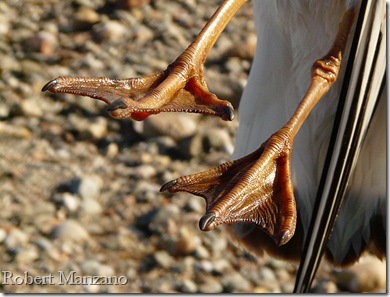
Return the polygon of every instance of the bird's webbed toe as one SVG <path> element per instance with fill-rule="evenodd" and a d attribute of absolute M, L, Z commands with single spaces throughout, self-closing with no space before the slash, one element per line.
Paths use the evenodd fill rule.
<path fill-rule="evenodd" d="M 228 162 L 210 170 L 192 175 L 181 177 L 164 185 L 161 190 L 167 190 L 172 193 L 182 191 L 203 197 L 206 201 L 206 211 L 199 224 L 202 230 L 209 231 L 222 224 L 231 224 L 239 222 L 249 222 L 258 226 L 274 240 L 277 245 L 282 245 L 288 242 L 295 232 L 296 220 L 296 206 L 290 174 L 290 154 L 285 150 L 280 151 L 269 145 L 272 141 L 268 140 L 257 150 L 251 154 L 232 162 Z"/>

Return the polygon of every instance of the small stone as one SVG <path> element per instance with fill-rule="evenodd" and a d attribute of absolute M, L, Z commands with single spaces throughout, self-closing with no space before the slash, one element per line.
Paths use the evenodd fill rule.
<path fill-rule="evenodd" d="M 30 245 L 25 248 L 21 249 L 17 254 L 15 258 L 16 262 L 19 264 L 24 263 L 22 264 L 27 264 L 31 263 L 35 261 L 39 258 L 39 254 L 38 251 L 36 247 L 32 245 Z"/>
<path fill-rule="evenodd" d="M 271 269 L 266 266 L 263 266 L 260 271 L 259 278 L 264 282 L 276 282 L 276 278 L 275 274 L 272 269 Z"/>
<path fill-rule="evenodd" d="M 200 155 L 204 152 L 204 147 L 203 143 L 204 137 L 199 133 L 193 136 L 182 139 L 178 144 L 179 150 L 181 155 L 185 158 L 195 158 Z"/>
<path fill-rule="evenodd" d="M 199 286 L 199 291 L 202 293 L 208 293 L 210 294 L 215 293 L 219 293 L 223 292 L 223 287 L 221 283 L 217 280 L 213 279 L 207 279 L 206 281 Z"/>
<path fill-rule="evenodd" d="M 140 202 L 153 202 L 157 198 L 159 187 L 155 185 L 144 179 L 141 179 L 136 185 L 133 191 L 137 201 Z M 146 166 L 148 165 L 143 165 Z"/>
<path fill-rule="evenodd" d="M 49 32 L 41 31 L 25 41 L 24 46 L 30 51 L 34 52 L 38 52 L 44 55 L 49 56 L 54 54 L 56 46 L 57 46 L 57 40 L 55 35 Z"/>
<path fill-rule="evenodd" d="M 53 242 L 44 237 L 41 238 L 37 238 L 39 239 L 34 240 L 34 244 L 41 250 L 44 251 L 48 251 L 54 248 L 52 243 Z"/>
<path fill-rule="evenodd" d="M 77 196 L 73 195 L 70 193 L 64 192 L 66 193 L 60 193 L 53 196 L 53 198 L 54 202 L 64 206 L 70 213 L 73 213 L 77 211 L 80 205 L 80 200 Z"/>
<path fill-rule="evenodd" d="M 87 30 L 91 28 L 92 26 L 100 21 L 100 15 L 94 10 L 90 8 L 86 7 L 82 7 L 75 13 L 74 25 L 77 30 Z"/>
<path fill-rule="evenodd" d="M 128 32 L 126 27 L 121 23 L 117 21 L 112 20 L 93 26 L 93 30 L 97 39 L 101 40 L 105 40 L 113 42 L 118 42 L 122 41 L 125 36 Z"/>
<path fill-rule="evenodd" d="M 11 250 L 13 249 L 20 248 L 26 245 L 29 239 L 28 235 L 24 232 L 22 230 L 18 229 L 15 228 L 10 231 L 9 232 L 7 237 L 4 242 L 5 245 L 7 249 Z"/>
<path fill-rule="evenodd" d="M 242 43 L 236 44 L 229 49 L 227 55 L 233 57 L 237 57 L 241 59 L 252 60 L 255 54 L 257 39 L 257 38 L 256 34 L 252 33 L 253 34 L 248 34 L 247 37 L 246 41 Z"/>
<path fill-rule="evenodd" d="M 249 282 L 237 272 L 232 271 L 224 275 L 221 282 L 224 287 L 225 291 L 237 293 L 238 292 L 246 292 L 249 290 L 251 286 Z"/>
<path fill-rule="evenodd" d="M 208 250 L 204 246 L 200 245 L 198 247 L 197 245 L 194 256 L 198 259 L 208 259 L 210 258 L 210 254 Z"/>
<path fill-rule="evenodd" d="M 43 111 L 39 103 L 37 103 L 33 96 L 32 98 L 24 99 L 21 103 L 21 105 L 20 105 L 23 112 L 26 116 L 33 117 L 42 117 L 44 112 Z"/>
<path fill-rule="evenodd" d="M 103 209 L 99 202 L 93 199 L 84 199 L 81 203 L 81 207 L 84 213 L 85 213 L 89 215 L 97 215 L 101 213 L 102 213 Z"/>
<path fill-rule="evenodd" d="M 213 271 L 214 267 L 213 263 L 211 261 L 207 260 L 203 260 L 199 262 L 196 262 L 195 265 L 195 269 L 196 269 L 201 272 L 211 273 Z"/>
<path fill-rule="evenodd" d="M 80 178 L 76 179 L 71 182 L 72 186 L 72 187 L 75 191 L 77 193 L 84 199 L 93 199 L 97 198 L 100 194 L 102 184 L 102 180 L 99 177 L 95 176 L 83 176 Z"/>
<path fill-rule="evenodd" d="M 157 264 L 162 267 L 167 269 L 174 263 L 174 259 L 168 254 L 169 253 L 163 250 L 162 250 L 154 253 L 153 257 Z"/>
<path fill-rule="evenodd" d="M 185 279 L 182 284 L 181 287 L 181 291 L 185 293 L 195 293 L 199 290 L 198 289 L 197 285 L 193 281 L 189 279 Z"/>
<path fill-rule="evenodd" d="M 192 135 L 194 135 L 197 130 L 197 122 L 198 116 L 196 115 L 176 113 L 162 113 L 155 116 L 147 118 L 143 123 L 139 123 L 134 127 L 137 133 L 141 134 L 145 137 L 149 138 L 154 137 L 164 136 L 168 136 L 177 141 L 181 140 Z"/>
<path fill-rule="evenodd" d="M 53 233 L 53 237 L 56 239 L 67 240 L 76 242 L 80 242 L 87 241 L 90 237 L 88 233 L 85 228 L 76 221 L 69 219 L 54 228 Z"/>
<path fill-rule="evenodd" d="M 212 128 L 206 131 L 206 136 L 207 142 L 210 148 L 211 149 L 220 150 L 229 154 L 233 154 L 234 147 L 233 142 L 227 131 L 220 128 Z"/>
<path fill-rule="evenodd" d="M 117 144 L 115 143 L 110 143 L 107 148 L 107 152 L 106 153 L 107 157 L 111 158 L 115 158 L 118 154 L 119 152 L 119 148 Z"/>
<path fill-rule="evenodd" d="M 149 179 L 153 177 L 157 174 L 157 171 L 155 167 L 154 166 L 147 164 L 143 164 L 145 165 L 141 165 L 135 168 L 134 169 L 138 178 L 145 180 L 146 179 Z M 153 188 L 152 190 L 154 190 Z"/>
<path fill-rule="evenodd" d="M 281 287 L 282 294 L 283 293 L 288 293 L 286 294 L 293 293 L 294 287 L 294 283 L 290 282 L 291 283 L 282 283 L 280 287 Z M 332 292 L 326 292 L 328 293 L 332 293 Z M 334 293 L 336 292 L 333 292 L 333 294 Z"/>
<path fill-rule="evenodd" d="M 385 293 L 386 287 L 386 261 L 381 261 L 373 256 L 367 256 L 369 257 L 359 259 L 361 262 L 354 265 L 340 272 L 335 272 L 336 282 L 339 287 L 343 290 L 346 290 L 350 292 L 360 293 L 365 292 L 384 291 Z"/>
<path fill-rule="evenodd" d="M 318 279 L 314 287 L 311 288 L 311 292 L 314 293 L 324 294 L 333 293 L 338 293 L 339 291 L 337 287 L 337 286 L 333 280 L 325 279 L 322 278 Z M 283 292 L 286 292 L 286 290 L 284 286 L 282 284 L 281 288 Z"/>
<path fill-rule="evenodd" d="M 208 246 L 211 252 L 214 257 L 219 257 L 219 256 L 224 254 L 228 246 L 228 242 L 226 237 L 215 233 L 215 236 L 214 234 L 209 237 L 212 239 Z"/>
<path fill-rule="evenodd" d="M 121 9 L 126 9 L 126 10 L 135 8 L 141 5 L 147 4 L 151 1 L 149 0 L 118 0 L 116 6 Z"/>
<path fill-rule="evenodd" d="M 80 267 L 82 271 L 85 275 L 108 276 L 112 276 L 115 275 L 115 270 L 109 265 L 100 263 L 100 262 L 94 259 L 89 259 L 91 260 L 87 260 L 82 263 L 81 263 Z"/>
<path fill-rule="evenodd" d="M 107 123 L 107 119 L 103 117 L 98 117 L 94 119 L 92 124 L 89 126 L 89 130 L 93 138 L 97 140 L 103 139 L 107 134 L 108 125 Z"/>
<path fill-rule="evenodd" d="M 3 243 L 4 241 L 7 237 L 7 233 L 4 229 L 0 229 L 0 243 Z"/>
<path fill-rule="evenodd" d="M 188 211 L 197 213 L 201 214 L 204 213 L 205 206 L 205 202 L 204 199 L 199 199 L 196 197 L 192 197 L 195 199 L 189 199 L 186 203 L 185 207 Z"/>
<path fill-rule="evenodd" d="M 254 294 L 272 293 L 272 291 L 266 287 L 264 286 L 258 286 L 254 288 L 253 291 Z"/>
<path fill-rule="evenodd" d="M 182 227 L 179 232 L 179 236 L 174 245 L 174 254 L 179 255 L 188 255 L 192 254 L 195 250 L 197 246 L 201 244 L 201 241 L 199 237 L 198 237 L 186 227 Z"/>
<path fill-rule="evenodd" d="M 215 274 L 223 275 L 226 272 L 230 275 L 231 272 L 230 271 L 232 268 L 230 264 L 227 260 L 222 258 L 223 259 L 218 259 L 213 262 L 214 265 L 213 272 Z M 239 276 L 242 278 L 243 278 L 241 275 Z M 229 272 L 227 272 L 228 270 Z M 233 274 L 235 274 L 234 272 Z M 236 278 L 238 278 L 237 276 Z"/>
<path fill-rule="evenodd" d="M 145 43 L 153 39 L 154 35 L 153 31 L 147 27 L 140 24 L 137 28 L 134 28 L 134 38 L 140 43 Z"/>

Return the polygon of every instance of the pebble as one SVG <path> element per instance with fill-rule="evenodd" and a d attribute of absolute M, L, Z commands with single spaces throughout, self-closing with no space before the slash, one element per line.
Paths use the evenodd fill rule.
<path fill-rule="evenodd" d="M 88 215 L 98 215 L 102 213 L 103 211 L 103 209 L 99 202 L 93 199 L 89 199 L 84 199 L 81 203 L 81 208 L 83 212 L 84 213 Z"/>
<path fill-rule="evenodd" d="M 74 220 L 68 219 L 53 229 L 53 234 L 52 234 L 54 239 L 58 239 L 76 242 L 83 242 L 89 240 L 90 236 L 86 230 L 81 224 Z"/>
<path fill-rule="evenodd" d="M 10 231 L 9 232 L 4 242 L 5 246 L 8 250 L 16 249 L 17 248 L 21 248 L 25 246 L 29 240 L 29 236 L 24 232 L 22 230 L 18 229 L 15 228 Z"/>
<path fill-rule="evenodd" d="M 179 233 L 178 237 L 174 242 L 174 248 L 172 252 L 175 255 L 188 255 L 193 254 L 196 249 L 197 246 L 201 244 L 201 242 L 200 238 L 190 231 L 190 229 L 186 227 L 181 227 Z"/>
<path fill-rule="evenodd" d="M 153 257 L 157 264 L 163 268 L 167 269 L 174 263 L 174 259 L 169 255 L 169 253 L 163 250 L 159 251 L 158 251 L 153 254 Z"/>
<path fill-rule="evenodd" d="M 113 268 L 109 265 L 100 263 L 100 262 L 94 259 L 90 259 L 81 263 L 80 266 L 81 272 L 85 274 L 86 275 L 107 276 L 111 276 L 115 275 L 115 272 Z"/>
<path fill-rule="evenodd" d="M 54 194 L 53 200 L 57 203 L 64 206 L 70 213 L 72 213 L 76 212 L 79 208 L 81 203 L 80 203 L 80 198 L 70 193 L 64 192 L 66 193 L 59 193 L 55 195 Z"/>
<path fill-rule="evenodd" d="M 207 279 L 206 281 L 199 285 L 199 292 L 202 293 L 208 294 L 221 293 L 223 292 L 223 287 L 221 283 L 217 280 L 213 279 L 209 278 L 211 279 Z"/>
<path fill-rule="evenodd" d="M 39 259 L 39 253 L 37 249 L 34 245 L 28 245 L 28 246 L 20 250 L 17 254 L 15 258 L 16 262 L 20 265 L 21 264 L 29 264 Z"/>
<path fill-rule="evenodd" d="M 208 249 L 202 245 L 198 245 L 196 248 L 194 255 L 197 259 L 209 259 L 210 257 L 210 253 Z"/>
<path fill-rule="evenodd" d="M 265 266 L 263 267 L 262 267 L 259 274 L 259 278 L 264 282 L 274 282 L 276 281 L 276 277 L 274 271 L 271 269 Z"/>
<path fill-rule="evenodd" d="M 221 282 L 224 288 L 224 291 L 227 292 L 237 293 L 242 292 L 248 292 L 251 286 L 249 282 L 237 272 L 231 271 L 231 272 L 224 274 Z"/>
<path fill-rule="evenodd" d="M 107 119 L 103 117 L 96 117 L 93 121 L 93 122 L 89 127 L 89 132 L 90 132 L 92 137 L 97 140 L 103 139 L 107 134 L 108 128 Z"/>
<path fill-rule="evenodd" d="M 180 290 L 181 291 L 184 293 L 196 293 L 198 291 L 198 287 L 196 283 L 191 280 L 187 279 L 185 279 L 182 284 Z"/>
<path fill-rule="evenodd" d="M 227 153 L 231 155 L 233 153 L 234 147 L 233 142 L 227 131 L 220 128 L 212 128 L 208 130 L 207 129 L 206 136 L 207 142 L 210 148 L 216 150 L 220 150 Z"/>
<path fill-rule="evenodd" d="M 80 195 L 82 199 L 95 199 L 100 195 L 102 184 L 102 182 L 100 178 L 96 176 L 81 176 L 81 177 L 73 180 L 72 183 L 72 187 L 78 195 Z"/>
<path fill-rule="evenodd" d="M 74 17 L 74 26 L 76 30 L 87 30 L 100 21 L 100 16 L 95 10 L 88 7 L 80 7 L 80 8 L 76 13 Z"/>
<path fill-rule="evenodd" d="M 198 157 L 205 151 L 204 148 L 204 136 L 199 133 L 196 134 L 196 135 L 182 139 L 178 144 L 178 148 L 182 157 L 185 158 L 189 159 Z"/>
<path fill-rule="evenodd" d="M 39 118 L 43 116 L 43 111 L 39 103 L 38 104 L 34 98 L 35 97 L 33 97 L 22 101 L 21 106 L 20 106 L 24 114 L 29 117 L 35 117 Z"/>
<path fill-rule="evenodd" d="M 117 21 L 112 20 L 102 23 L 98 24 L 93 27 L 93 30 L 96 37 L 100 42 L 112 42 L 116 43 L 122 41 L 123 39 L 126 35 L 128 31 L 128 30 L 124 25 Z"/>
<path fill-rule="evenodd" d="M 367 257 L 367 259 L 361 259 L 361 262 L 355 265 L 340 272 L 335 272 L 336 283 L 341 289 L 356 293 L 369 292 L 374 292 L 380 290 L 386 286 L 386 261 L 381 261 L 374 257 Z"/>
<path fill-rule="evenodd" d="M 7 237 L 7 232 L 3 229 L 0 228 L 0 243 L 3 243 L 4 241 Z"/>
<path fill-rule="evenodd" d="M 146 203 L 147 202 L 152 202 L 157 199 L 158 192 L 159 188 L 160 187 L 156 185 L 151 183 L 146 179 L 144 179 L 135 185 L 133 192 L 138 202 Z"/>
<path fill-rule="evenodd" d="M 137 133 L 141 134 L 145 137 L 149 138 L 161 136 L 168 136 L 175 140 L 175 141 L 179 141 L 194 134 L 197 130 L 197 115 L 184 114 L 178 113 L 162 113 L 155 116 L 152 116 L 148 118 L 143 122 L 140 123 L 135 126 Z"/>
<path fill-rule="evenodd" d="M 214 274 L 223 275 L 224 273 L 231 274 L 232 267 L 230 263 L 225 259 L 221 258 L 222 259 L 217 259 L 213 261 L 213 266 L 214 264 L 213 271 Z M 240 276 L 241 278 L 241 275 Z"/>
<path fill-rule="evenodd" d="M 142 5 L 146 4 L 150 2 L 150 0 L 118 0 L 117 3 L 117 7 L 121 8 L 122 9 L 133 9 L 141 5 Z"/>

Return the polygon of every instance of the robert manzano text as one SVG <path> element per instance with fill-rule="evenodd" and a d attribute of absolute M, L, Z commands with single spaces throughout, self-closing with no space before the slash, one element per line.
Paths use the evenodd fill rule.
<path fill-rule="evenodd" d="M 28 271 L 24 271 L 23 275 L 15 275 L 10 271 L 2 270 L 2 285 L 69 285 L 125 285 L 129 282 L 125 276 L 93 276 L 77 275 L 76 271 L 71 271 L 67 274 L 62 271 L 58 271 L 58 277 L 56 277 L 51 273 L 47 275 L 41 276 L 35 276 L 29 275 Z"/>

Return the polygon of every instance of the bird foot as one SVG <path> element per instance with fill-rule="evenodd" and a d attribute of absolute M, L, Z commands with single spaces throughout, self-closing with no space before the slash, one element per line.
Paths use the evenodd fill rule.
<path fill-rule="evenodd" d="M 218 116 L 225 120 L 232 120 L 234 116 L 234 111 L 230 102 L 220 99 L 209 91 L 203 77 L 203 66 L 194 66 L 192 58 L 184 53 L 179 58 L 164 71 L 156 74 L 139 78 L 119 79 L 113 79 L 105 77 L 92 78 L 80 77 L 59 77 L 47 83 L 42 89 L 42 91 L 49 91 L 53 93 L 67 93 L 86 96 L 103 101 L 110 106 L 106 109 L 112 117 L 121 119 L 130 117 L 136 120 L 143 120 L 150 115 L 162 112 L 182 112 L 199 113 Z"/>
<path fill-rule="evenodd" d="M 287 133 L 282 128 L 261 145 L 259 149 L 249 155 L 237 160 L 225 163 L 216 168 L 196 174 L 182 177 L 167 183 L 160 189 L 172 193 L 183 191 L 202 197 L 206 200 L 206 213 L 199 221 L 200 230 L 209 231 L 222 224 L 230 224 L 238 222 L 249 222 L 258 226 L 273 239 L 278 246 L 286 244 L 294 234 L 296 225 L 296 205 L 293 190 L 293 186 L 290 174 L 290 160 L 292 145 Z"/>

